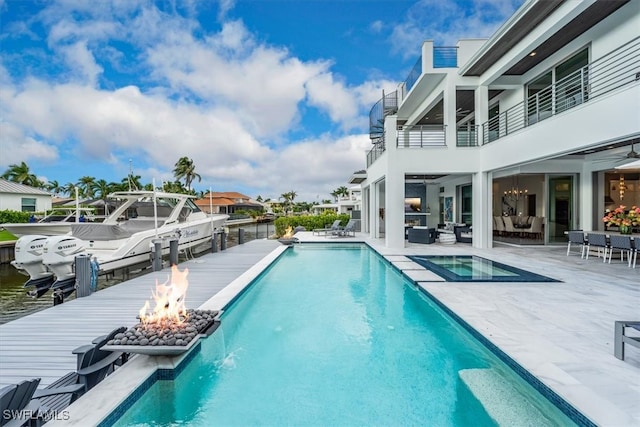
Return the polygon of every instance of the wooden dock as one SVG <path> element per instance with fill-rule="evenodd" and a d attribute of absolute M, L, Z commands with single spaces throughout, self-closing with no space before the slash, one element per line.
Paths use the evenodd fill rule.
<path fill-rule="evenodd" d="M 41 377 L 41 386 L 48 385 L 67 373 L 76 369 L 76 358 L 71 351 L 120 326 L 130 327 L 136 323 L 139 310 L 150 297 L 157 281 L 162 284 L 170 277 L 170 268 L 161 271 L 149 273 L 97 292 L 87 297 L 75 299 L 10 322 L 0 326 L 0 387 L 27 379 Z M 189 285 L 186 302 L 187 308 L 197 308 L 268 254 L 281 245 L 276 240 L 255 240 L 245 244 L 232 247 L 224 251 L 210 254 L 179 264 L 180 269 L 189 268 Z"/>

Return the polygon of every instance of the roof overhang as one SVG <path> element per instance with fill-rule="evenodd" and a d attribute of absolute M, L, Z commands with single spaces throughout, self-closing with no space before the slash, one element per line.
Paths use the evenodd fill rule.
<path fill-rule="evenodd" d="M 563 4 L 564 0 L 550 0 L 546 1 L 528 0 L 485 44 L 458 72 L 463 76 L 480 76 L 521 41 Z M 503 74 L 510 75 L 522 75 L 605 18 L 631 0 L 613 0 L 599 1 L 591 0 L 591 5 L 586 2 L 577 5 L 585 9 L 537 46 L 527 52 L 519 52 L 523 57 Z M 535 55 L 529 56 L 534 51 Z"/>
<path fill-rule="evenodd" d="M 349 184 L 360 184 L 367 179 L 367 175 L 365 171 L 359 171 L 352 174 L 348 181 Z"/>
<path fill-rule="evenodd" d="M 562 4 L 563 0 L 553 0 L 545 1 L 529 0 L 519 8 L 496 32 L 471 59 L 460 70 L 460 74 L 466 76 L 479 76 L 486 71 L 520 41 Z"/>

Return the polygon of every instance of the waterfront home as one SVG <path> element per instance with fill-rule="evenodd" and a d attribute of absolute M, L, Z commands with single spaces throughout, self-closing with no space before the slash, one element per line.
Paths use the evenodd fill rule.
<path fill-rule="evenodd" d="M 404 227 L 415 225 L 434 227 L 447 222 L 472 225 L 472 245 L 479 248 L 491 247 L 496 241 L 544 244 L 566 242 L 565 232 L 572 229 L 603 230 L 602 218 L 607 209 L 621 205 L 640 205 L 640 168 L 616 169 L 640 158 L 640 8 L 638 0 L 606 1 L 587 0 L 570 2 L 527 0 L 488 40 L 460 40 L 455 47 L 441 47 L 428 40 L 422 43 L 421 54 L 408 76 L 393 93 L 384 93 L 370 111 L 371 150 L 366 154 L 366 178 L 362 181 L 363 201 L 363 230 L 373 238 L 384 238 L 386 247 L 404 247 Z M 528 233 L 516 228 L 530 229 L 535 218 L 539 231 Z"/>
<path fill-rule="evenodd" d="M 207 192 L 202 198 L 195 201 L 196 205 L 203 211 L 207 213 L 214 213 L 233 214 L 240 210 L 252 210 L 262 212 L 264 209 L 263 205 L 253 200 L 249 196 L 236 192 Z"/>
<path fill-rule="evenodd" d="M 41 212 L 50 211 L 52 206 L 52 195 L 46 191 L 29 186 L 1 179 L 0 180 L 0 210 L 9 210 L 25 212 Z"/>

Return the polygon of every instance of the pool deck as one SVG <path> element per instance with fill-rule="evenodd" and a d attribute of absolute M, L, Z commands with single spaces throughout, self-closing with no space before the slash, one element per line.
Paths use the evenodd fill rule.
<path fill-rule="evenodd" d="M 500 245 L 492 249 L 474 249 L 469 244 L 439 245 L 406 244 L 406 248 L 392 249 L 384 247 L 384 242 L 361 234 L 348 238 L 327 238 L 304 232 L 295 235 L 303 242 L 366 242 L 420 286 L 595 423 L 601 426 L 627 426 L 640 425 L 640 349 L 628 348 L 626 361 L 620 361 L 613 356 L 613 332 L 615 320 L 640 320 L 640 268 L 630 269 L 618 260 L 609 265 L 594 257 L 586 260 L 575 254 L 566 257 L 566 246 L 542 247 L 517 247 Z M 72 349 L 117 326 L 135 324 L 133 317 L 148 296 L 155 277 L 164 282 L 169 270 L 143 276 L 75 301 L 0 326 L 0 384 L 48 373 L 49 382 L 73 369 L 76 360 L 69 356 Z M 215 309 L 222 307 L 237 293 L 246 286 L 284 250 L 276 241 L 253 241 L 191 262 L 190 275 L 188 306 Z M 407 259 L 405 255 L 456 255 L 477 255 L 561 280 L 561 283 L 460 283 L 446 282 Z M 134 358 L 69 408 L 69 421 L 50 422 L 46 425 L 95 425 L 120 402 L 157 367 L 175 365 L 176 359 L 143 357 Z M 43 360 L 55 351 L 56 358 L 17 366 L 20 355 L 10 348 L 20 347 L 19 342 Z M 72 303 L 79 301 L 78 307 L 98 297 L 102 300 L 93 310 L 72 307 Z M 39 314 L 58 310 L 50 324 L 37 319 Z M 200 291 L 197 285 L 202 277 L 210 284 Z M 30 338 L 34 328 L 40 331 L 40 341 Z M 129 288 L 127 299 L 116 289 Z M 15 333 L 15 324 L 20 325 L 23 335 Z M 5 366 L 5 360 L 13 361 L 11 366 Z M 52 367 L 61 365 L 54 373 Z"/>

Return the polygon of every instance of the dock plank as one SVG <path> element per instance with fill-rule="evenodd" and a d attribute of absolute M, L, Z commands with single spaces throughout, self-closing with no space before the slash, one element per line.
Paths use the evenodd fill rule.
<path fill-rule="evenodd" d="M 79 298 L 0 325 L 0 387 L 40 376 L 42 386 L 46 386 L 76 368 L 76 356 L 70 352 L 77 347 L 89 343 L 96 337 L 107 333 L 119 326 L 133 326 L 137 321 L 136 316 L 146 300 L 150 298 L 156 282 L 163 283 L 170 277 L 170 269 L 149 273 L 96 292 L 86 298 Z M 197 308 L 279 246 L 279 242 L 272 240 L 255 240 L 244 244 L 231 247 L 224 251 L 205 255 L 199 258 L 181 263 L 179 269 L 189 268 L 189 285 L 186 301 L 187 308 Z"/>

